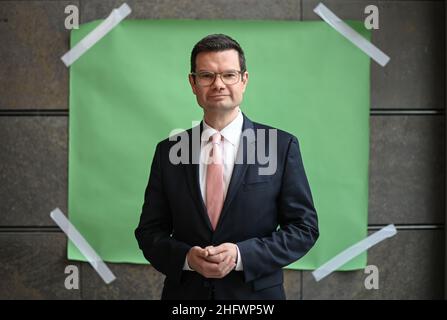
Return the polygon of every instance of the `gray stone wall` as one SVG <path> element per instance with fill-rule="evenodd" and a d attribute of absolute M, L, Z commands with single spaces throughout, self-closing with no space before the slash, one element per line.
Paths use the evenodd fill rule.
<path fill-rule="evenodd" d="M 443 1 L 394 1 L 326 0 L 325 4 L 343 19 L 365 19 L 364 8 L 370 3 L 379 7 L 380 29 L 373 32 L 372 41 L 392 58 L 385 69 L 371 62 L 371 116 L 369 226 L 370 233 L 389 223 L 397 224 L 398 234 L 369 250 L 368 263 L 379 267 L 380 290 L 365 290 L 363 271 L 337 272 L 317 283 L 308 271 L 285 271 L 287 299 L 439 299 L 444 297 L 445 130 L 444 110 L 445 100 L 445 5 Z M 105 17 L 124 1 L 80 0 L 76 1 L 0 1 L 0 280 L 0 299 L 159 299 L 164 277 L 150 266 L 123 264 L 110 265 L 118 280 L 106 286 L 88 264 L 66 261 L 66 237 L 51 221 L 48 213 L 57 206 L 67 213 L 68 109 L 68 70 L 59 59 L 68 49 L 69 32 L 64 28 L 65 6 L 72 3 L 79 6 L 81 23 Z M 312 10 L 319 1 L 303 0 L 189 0 L 148 1 L 126 0 L 133 10 L 130 19 L 230 19 L 319 20 Z M 64 269 L 69 263 L 79 266 L 81 279 L 80 290 L 66 290 L 64 286 Z"/>

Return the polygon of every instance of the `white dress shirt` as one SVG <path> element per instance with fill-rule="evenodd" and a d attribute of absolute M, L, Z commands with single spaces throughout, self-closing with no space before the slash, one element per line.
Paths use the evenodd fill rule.
<path fill-rule="evenodd" d="M 224 197 L 226 197 L 232 174 L 242 132 L 243 118 L 242 113 L 239 108 L 236 118 L 233 120 L 224 128 L 220 132 L 223 138 L 223 142 L 221 145 L 223 149 L 222 151 L 224 170 Z M 201 137 L 201 145 L 199 169 L 199 179 L 202 198 L 204 203 L 206 204 L 206 186 L 207 164 L 209 161 L 210 151 L 212 147 L 212 143 L 209 141 L 211 136 L 218 131 L 207 124 L 203 118 L 203 129 Z M 237 251 L 237 261 L 235 270 L 239 271 L 243 270 L 242 262 L 239 250 L 236 245 Z M 189 266 L 186 257 L 183 269 L 193 271 Z"/>

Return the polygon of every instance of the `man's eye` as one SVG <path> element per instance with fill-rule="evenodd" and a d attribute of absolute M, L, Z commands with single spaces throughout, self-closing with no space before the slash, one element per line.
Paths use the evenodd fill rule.
<path fill-rule="evenodd" d="M 237 74 L 235 73 L 224 73 L 223 76 L 224 78 L 229 79 L 233 79 L 237 77 Z"/>
<path fill-rule="evenodd" d="M 210 79 L 214 78 L 214 75 L 210 73 L 205 73 L 207 74 L 200 74 L 199 77 L 203 79 Z"/>

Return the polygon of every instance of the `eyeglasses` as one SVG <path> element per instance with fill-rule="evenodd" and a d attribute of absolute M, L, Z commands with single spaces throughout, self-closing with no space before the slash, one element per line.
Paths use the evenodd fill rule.
<path fill-rule="evenodd" d="M 219 73 L 212 72 L 208 71 L 204 71 L 196 73 L 194 72 L 190 74 L 194 76 L 197 78 L 196 83 L 200 86 L 204 87 L 205 86 L 209 86 L 213 84 L 216 78 L 216 75 L 219 75 L 223 83 L 227 85 L 233 85 L 239 82 L 240 81 L 242 72 L 240 71 L 234 70 L 230 70 L 232 71 L 226 71 Z"/>

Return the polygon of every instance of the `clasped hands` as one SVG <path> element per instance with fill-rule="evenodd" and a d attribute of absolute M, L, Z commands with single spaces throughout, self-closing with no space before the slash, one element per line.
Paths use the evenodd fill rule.
<path fill-rule="evenodd" d="M 237 246 L 232 243 L 224 243 L 218 246 L 208 246 L 204 248 L 197 246 L 192 247 L 187 254 L 187 261 L 191 269 L 192 269 L 207 278 L 222 278 L 224 277 L 235 268 L 237 257 Z"/>

